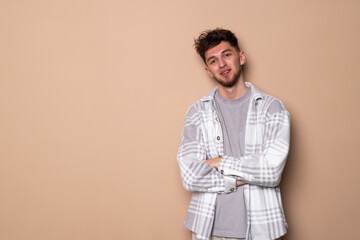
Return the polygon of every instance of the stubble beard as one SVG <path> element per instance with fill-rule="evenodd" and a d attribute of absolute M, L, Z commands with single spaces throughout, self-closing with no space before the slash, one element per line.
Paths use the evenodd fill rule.
<path fill-rule="evenodd" d="M 220 79 L 219 79 L 215 77 L 214 78 L 217 82 L 218 83 L 222 86 L 226 88 L 230 88 L 236 85 L 238 82 L 240 78 L 241 73 L 241 69 L 239 69 L 239 70 L 234 76 L 234 77 L 231 81 L 227 81 L 225 82 Z"/>

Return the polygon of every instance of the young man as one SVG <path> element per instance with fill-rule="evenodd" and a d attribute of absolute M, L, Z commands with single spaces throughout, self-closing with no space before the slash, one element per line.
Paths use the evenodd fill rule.
<path fill-rule="evenodd" d="M 287 226 L 282 207 L 279 184 L 288 153 L 290 134 L 290 123 L 289 114 L 281 102 L 277 99 L 261 92 L 250 83 L 245 81 L 242 72 L 242 68 L 246 61 L 245 53 L 240 51 L 237 38 L 230 30 L 218 29 L 203 32 L 195 41 L 195 47 L 205 64 L 205 70 L 217 83 L 217 87 L 204 97 L 190 107 L 186 115 L 177 158 L 180 168 L 181 176 L 185 189 L 193 192 L 185 223 L 185 227 L 192 231 L 194 240 L 225 239 L 237 239 L 260 240 L 278 239 L 286 233 Z"/>

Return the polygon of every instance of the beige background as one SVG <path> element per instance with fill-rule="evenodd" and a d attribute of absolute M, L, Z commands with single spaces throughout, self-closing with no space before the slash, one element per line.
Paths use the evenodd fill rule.
<path fill-rule="evenodd" d="M 237 34 L 248 57 L 246 78 L 262 90 L 283 100 L 292 116 L 291 151 L 281 184 L 286 215 L 290 228 L 285 240 L 340 239 L 357 239 L 359 230 L 360 196 L 358 181 L 360 147 L 358 141 L 360 115 L 359 111 L 360 35 L 359 1 L 305 1 L 272 0 L 268 1 L 216 1 L 212 0 L 184 1 L 152 0 L 120 1 L 101 0 L 50 1 L 46 0 L 20 1 L 1 0 L 0 6 L 0 239 L 8 240 L 149 239 L 190 240 L 190 233 L 182 226 L 191 195 L 182 188 L 176 157 L 184 116 L 187 108 L 210 90 L 215 85 L 206 75 L 201 61 L 192 47 L 193 39 L 203 30 L 220 26 L 231 29 Z"/>

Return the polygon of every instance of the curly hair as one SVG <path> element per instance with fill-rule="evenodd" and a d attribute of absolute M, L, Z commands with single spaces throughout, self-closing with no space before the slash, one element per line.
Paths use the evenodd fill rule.
<path fill-rule="evenodd" d="M 235 48 L 240 53 L 240 49 L 238 45 L 238 40 L 234 33 L 228 30 L 220 28 L 217 28 L 213 30 L 207 30 L 201 33 L 197 39 L 194 39 L 194 45 L 197 52 L 201 57 L 203 59 L 204 63 L 206 63 L 205 54 L 206 51 L 211 48 L 221 43 L 221 41 L 225 41 L 229 42 L 231 46 Z"/>

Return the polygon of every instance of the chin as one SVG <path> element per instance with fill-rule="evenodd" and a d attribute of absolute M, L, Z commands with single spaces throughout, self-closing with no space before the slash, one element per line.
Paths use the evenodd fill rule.
<path fill-rule="evenodd" d="M 227 88 L 231 88 L 231 87 L 235 86 L 238 81 L 239 80 L 231 80 L 226 82 L 217 80 L 218 79 L 215 79 L 220 85 Z"/>

